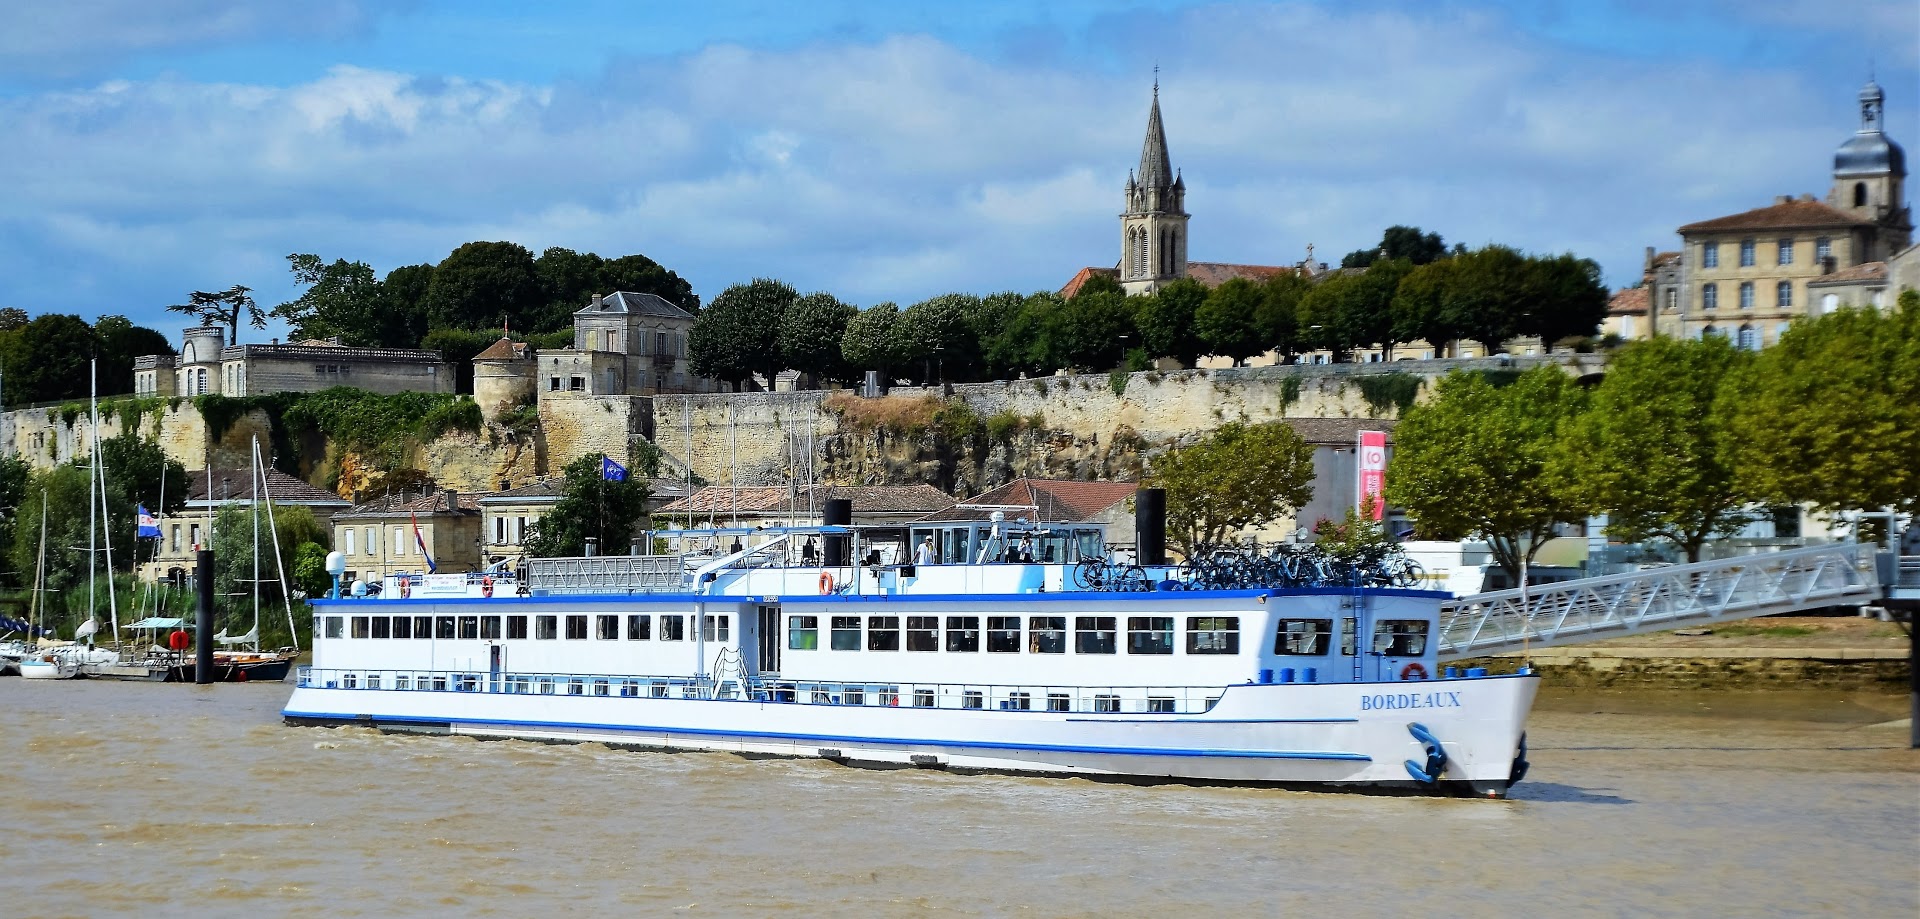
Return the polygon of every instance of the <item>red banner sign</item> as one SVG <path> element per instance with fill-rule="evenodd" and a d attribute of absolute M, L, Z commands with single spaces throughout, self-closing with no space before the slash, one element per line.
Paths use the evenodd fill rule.
<path fill-rule="evenodd" d="M 1359 483 L 1356 501 L 1356 508 L 1364 509 L 1369 495 L 1373 500 L 1371 519 L 1378 521 L 1384 520 L 1384 477 L 1386 462 L 1386 433 L 1377 431 L 1361 431 L 1359 435 L 1358 455 Z"/>

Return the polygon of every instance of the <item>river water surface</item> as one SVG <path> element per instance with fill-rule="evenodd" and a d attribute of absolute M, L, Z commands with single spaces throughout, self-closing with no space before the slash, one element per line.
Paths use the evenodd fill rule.
<path fill-rule="evenodd" d="M 1238 915 L 1920 915 L 1920 755 L 1906 749 L 1907 731 L 1871 724 L 1898 716 L 1905 698 L 1811 694 L 1545 696 L 1530 726 L 1533 772 L 1510 801 L 1443 800 L 858 770 L 815 761 L 749 761 L 722 754 L 665 754 L 283 726 L 277 716 L 288 686 L 28 682 L 6 678 L 0 693 L 0 916 L 518 916 L 546 914 L 1189 916 Z"/>

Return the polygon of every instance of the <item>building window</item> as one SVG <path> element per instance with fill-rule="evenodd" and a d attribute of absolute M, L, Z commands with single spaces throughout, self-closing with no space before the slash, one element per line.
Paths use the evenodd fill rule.
<path fill-rule="evenodd" d="M 1702 263 L 1704 268 L 1719 268 L 1719 243 L 1704 243 L 1702 247 Z"/>
<path fill-rule="evenodd" d="M 568 383 L 568 390 L 572 392 L 584 392 L 586 388 L 584 376 L 570 376 Z"/>
<path fill-rule="evenodd" d="M 403 538 L 404 532 L 403 528 L 397 526 L 392 528 L 392 541 L 390 545 L 392 555 L 397 556 L 404 556 L 406 553 L 406 545 Z"/>
<path fill-rule="evenodd" d="M 1751 310 L 1754 306 L 1754 286 L 1753 282 L 1742 282 L 1739 288 L 1739 308 L 1743 310 Z"/>
<path fill-rule="evenodd" d="M 1839 298 L 1837 294 L 1831 293 L 1827 293 L 1822 296 L 1821 304 L 1823 313 L 1834 313 L 1839 307 Z"/>
<path fill-rule="evenodd" d="M 1713 283 L 1708 283 L 1703 285 L 1702 292 L 1702 308 L 1705 310 L 1713 310 L 1717 308 L 1717 284 Z"/>
<path fill-rule="evenodd" d="M 551 376 L 549 382 L 549 392 L 557 392 L 561 390 L 561 378 L 558 376 Z"/>
<path fill-rule="evenodd" d="M 1717 334 L 1715 326 L 1709 324 L 1702 328 L 1700 334 L 1703 340 Z"/>
<path fill-rule="evenodd" d="M 494 517 L 494 543 L 497 545 L 504 545 L 507 541 L 507 521 L 505 517 L 499 516 Z"/>
<path fill-rule="evenodd" d="M 1779 281 L 1776 287 L 1776 306 L 1783 308 L 1793 307 L 1793 297 L 1792 286 L 1789 281 Z"/>
<path fill-rule="evenodd" d="M 344 554 L 350 555 L 355 552 L 355 533 L 352 527 L 348 527 L 343 530 L 344 536 Z M 176 543 L 177 541 L 177 526 L 176 529 Z"/>
<path fill-rule="evenodd" d="M 378 553 L 377 538 L 379 531 L 377 527 L 366 527 L 364 532 L 365 534 L 365 541 L 364 550 L 367 555 L 375 555 Z"/>
<path fill-rule="evenodd" d="M 1853 195 L 1853 207 L 1862 207 L 1866 206 L 1868 202 L 1867 189 L 1864 182 L 1859 182 L 1854 186 Z"/>
<path fill-rule="evenodd" d="M 1666 295 L 1666 310 L 1673 311 L 1677 309 L 1677 302 L 1678 288 L 1669 288 L 1665 291 Z"/>
<path fill-rule="evenodd" d="M 1739 267 L 1753 267 L 1756 263 L 1756 241 L 1752 239 L 1747 239 L 1740 242 Z"/>
<path fill-rule="evenodd" d="M 176 553 L 181 552 L 181 526 L 178 524 L 172 524 L 170 532 L 170 551 Z"/>
<path fill-rule="evenodd" d="M 1831 240 L 1827 237 L 1820 237 L 1816 239 L 1816 261 L 1822 263 L 1831 257 Z"/>
<path fill-rule="evenodd" d="M 1777 241 L 1777 265 L 1784 266 L 1793 264 L 1793 240 L 1789 238 L 1784 238 Z"/>
<path fill-rule="evenodd" d="M 518 545 L 525 543 L 527 529 L 527 517 L 523 516 L 516 517 L 513 544 Z"/>
<path fill-rule="evenodd" d="M 670 356 L 671 353 L 669 335 L 667 332 L 657 332 L 655 336 L 655 350 L 657 355 L 662 356 Z"/>
<path fill-rule="evenodd" d="M 1737 346 L 1743 350 L 1757 351 L 1761 348 L 1760 334 L 1752 325 L 1743 325 L 1737 332 Z"/>

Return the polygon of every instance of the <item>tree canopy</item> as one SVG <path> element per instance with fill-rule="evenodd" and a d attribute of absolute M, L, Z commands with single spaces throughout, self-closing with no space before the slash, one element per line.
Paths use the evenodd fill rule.
<path fill-rule="evenodd" d="M 98 384 L 101 395 L 116 395 L 133 392 L 133 359 L 144 354 L 174 354 L 174 348 L 160 332 L 133 324 L 123 316 L 103 316 L 91 327 L 76 315 L 48 313 L 0 330 L 0 383 L 7 406 L 72 399 L 85 399 L 89 393 L 89 357 L 98 356 Z"/>
<path fill-rule="evenodd" d="M 842 344 L 850 322 L 858 312 L 856 308 L 824 292 L 816 292 L 798 298 L 783 315 L 777 345 L 790 369 L 832 380 L 846 380 L 851 375 L 842 355 Z"/>
<path fill-rule="evenodd" d="M 780 334 L 786 313 L 799 297 L 793 286 L 778 280 L 759 278 L 729 287 L 698 315 L 689 338 L 689 359 L 694 373 L 741 386 L 757 374 L 763 375 L 767 387 L 771 389 L 778 374 L 788 368 L 780 347 Z"/>
<path fill-rule="evenodd" d="M 1312 498 L 1313 448 L 1289 426 L 1278 421 L 1252 425 L 1230 421 L 1193 444 L 1178 448 L 1153 459 L 1146 479 L 1149 484 L 1167 489 L 1167 539 L 1188 558 L 1203 547 L 1217 546 L 1244 529 L 1262 525 L 1296 512 Z"/>
<path fill-rule="evenodd" d="M 192 316 L 206 326 L 225 326 L 228 330 L 228 345 L 237 344 L 237 330 L 243 317 L 253 329 L 266 329 L 266 313 L 259 309 L 251 295 L 251 288 L 239 284 L 222 291 L 192 291 L 187 304 L 167 305 L 166 310 Z"/>
<path fill-rule="evenodd" d="M 576 459 L 565 467 L 560 501 L 534 527 L 526 542 L 527 551 L 534 557 L 559 557 L 584 555 L 586 537 L 596 538 L 602 553 L 624 553 L 632 536 L 646 525 L 646 504 L 650 492 L 645 480 L 632 475 L 621 481 L 608 481 L 602 474 L 604 454 L 593 454 Z"/>

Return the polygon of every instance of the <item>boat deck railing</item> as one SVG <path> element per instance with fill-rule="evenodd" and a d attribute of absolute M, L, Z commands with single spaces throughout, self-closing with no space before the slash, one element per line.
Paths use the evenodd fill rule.
<path fill-rule="evenodd" d="M 296 684 L 303 688 L 391 691 L 421 691 L 697 700 L 844 706 L 907 707 L 990 711 L 1101 714 L 1200 714 L 1211 710 L 1227 686 L 1085 686 L 1081 685 L 851 682 L 790 679 L 735 679 L 607 674 L 342 669 L 302 667 L 297 670 Z"/>
<path fill-rule="evenodd" d="M 653 556 L 628 556 L 556 557 L 528 559 L 528 584 L 535 593 L 551 595 L 612 594 L 644 593 L 682 590 L 688 573 L 679 555 Z"/>

